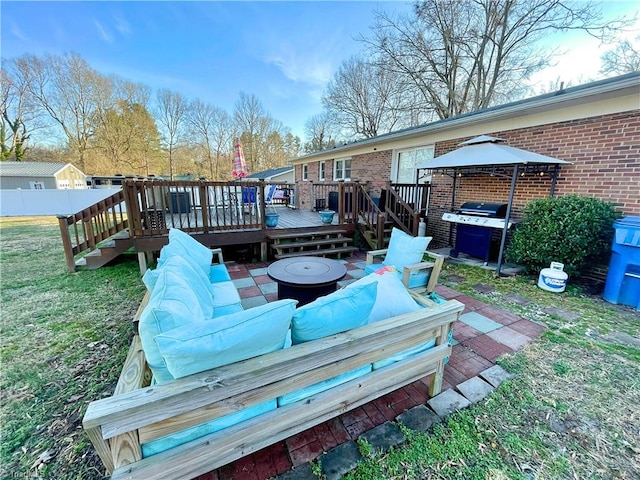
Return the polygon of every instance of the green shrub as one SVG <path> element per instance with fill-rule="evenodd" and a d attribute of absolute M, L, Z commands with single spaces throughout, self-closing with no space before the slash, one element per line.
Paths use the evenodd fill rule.
<path fill-rule="evenodd" d="M 603 262 L 608 258 L 614 233 L 613 222 L 622 216 L 612 204 L 595 198 L 576 195 L 541 199 L 534 200 L 526 206 L 522 221 L 516 229 L 506 253 L 507 260 L 525 267 L 531 272 L 536 272 L 549 266 L 551 260 L 565 264 L 565 270 L 569 275 L 578 276 L 591 264 Z"/>

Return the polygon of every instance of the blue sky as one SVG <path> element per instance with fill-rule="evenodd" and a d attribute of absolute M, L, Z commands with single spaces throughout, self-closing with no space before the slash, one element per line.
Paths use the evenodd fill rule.
<path fill-rule="evenodd" d="M 343 60 L 362 49 L 362 44 L 353 38 L 359 34 L 367 34 L 377 8 L 387 11 L 407 12 L 411 4 L 404 2 L 329 2 L 212 2 L 16 2 L 2 1 L 0 5 L 2 57 L 10 58 L 27 53 L 39 55 L 77 52 L 102 74 L 112 74 L 149 85 L 152 89 L 167 88 L 180 92 L 189 100 L 198 98 L 231 112 L 240 91 L 256 95 L 270 114 L 290 128 L 294 134 L 303 137 L 305 120 L 321 111 L 321 95 L 326 84 Z M 574 76 L 589 66 L 582 57 L 571 70 Z M 630 10 L 634 2 L 610 2 Z M 574 48 L 590 48 L 589 58 L 594 58 L 592 47 L 585 47 L 584 41 Z M 577 50 L 570 57 L 578 60 Z"/>

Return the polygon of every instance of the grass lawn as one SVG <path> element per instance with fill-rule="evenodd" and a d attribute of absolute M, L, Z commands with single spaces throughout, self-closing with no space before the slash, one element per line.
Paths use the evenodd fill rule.
<path fill-rule="evenodd" d="M 570 285 L 566 293 L 558 295 L 536 289 L 534 279 L 523 277 L 499 279 L 479 268 L 447 265 L 441 279 L 443 284 L 483 301 L 546 324 L 549 328 L 542 338 L 519 353 L 501 358 L 500 365 L 518 375 L 478 405 L 454 415 L 427 435 L 411 432 L 408 444 L 381 455 L 361 444 L 366 459 L 348 478 L 354 479 L 509 479 L 640 479 L 640 315 L 629 308 L 612 306 L 596 297 L 589 297 Z M 135 256 L 109 268 L 67 274 L 57 221 L 49 218 L 0 219 L 0 285 L 2 323 L 0 335 L 0 380 L 2 452 L 0 459 L 0 478 L 102 479 L 105 471 L 80 426 L 87 403 L 112 392 L 134 331 L 130 321 L 144 293 Z M 497 291 L 481 295 L 472 287 L 479 283 L 493 285 Z M 531 301 L 523 306 L 508 300 L 514 292 Z M 559 307 L 563 312 L 553 314 L 548 307 Z M 465 278 L 454 283 L 455 275 Z"/>

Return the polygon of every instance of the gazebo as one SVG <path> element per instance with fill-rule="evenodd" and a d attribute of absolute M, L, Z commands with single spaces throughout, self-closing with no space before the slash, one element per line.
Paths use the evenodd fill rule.
<path fill-rule="evenodd" d="M 496 271 L 496 275 L 500 275 L 509 223 L 511 217 L 512 205 L 518 177 L 525 174 L 549 174 L 551 180 L 550 191 L 550 196 L 554 196 L 558 173 L 561 166 L 570 162 L 562 160 L 506 145 L 503 139 L 486 135 L 482 135 L 461 143 L 459 148 L 443 155 L 416 165 L 417 180 L 430 173 L 441 173 L 449 176 L 453 179 L 451 207 L 453 211 L 456 207 L 456 190 L 457 178 L 463 175 L 484 174 L 511 179 L 511 183 L 504 225 L 502 233 Z"/>

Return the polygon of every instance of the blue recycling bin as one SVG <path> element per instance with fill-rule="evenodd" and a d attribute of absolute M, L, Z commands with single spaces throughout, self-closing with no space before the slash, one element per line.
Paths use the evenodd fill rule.
<path fill-rule="evenodd" d="M 183 192 L 173 191 L 168 193 L 168 202 L 170 205 L 170 212 L 175 214 L 184 213 L 191 213 L 191 202 L 189 192 Z"/>
<path fill-rule="evenodd" d="M 615 233 L 612 245 L 612 254 L 603 297 L 609 303 L 628 305 L 640 310 L 640 217 L 630 217 L 620 219 L 614 222 Z"/>

